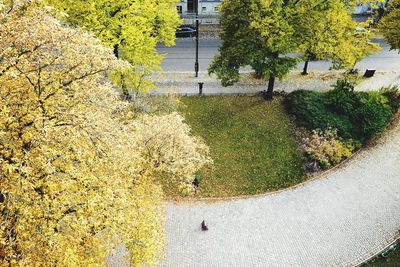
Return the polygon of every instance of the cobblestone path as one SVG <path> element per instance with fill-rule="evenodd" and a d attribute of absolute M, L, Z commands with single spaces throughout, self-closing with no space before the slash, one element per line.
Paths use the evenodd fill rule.
<path fill-rule="evenodd" d="M 380 251 L 398 236 L 400 228 L 400 126 L 397 126 L 373 148 L 364 150 L 338 169 L 334 170 L 318 179 L 311 181 L 293 189 L 273 194 L 251 198 L 226 201 L 180 203 L 167 205 L 167 235 L 166 260 L 161 266 L 175 267 L 276 266 L 354 266 Z M 205 232 L 201 231 L 200 223 L 205 219 L 210 229 Z"/>

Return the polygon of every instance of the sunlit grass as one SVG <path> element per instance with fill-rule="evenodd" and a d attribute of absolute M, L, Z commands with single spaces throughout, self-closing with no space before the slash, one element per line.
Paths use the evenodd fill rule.
<path fill-rule="evenodd" d="M 193 134 L 201 136 L 210 148 L 214 164 L 199 171 L 200 185 L 197 196 L 208 197 L 246 195 L 262 193 L 287 187 L 298 183 L 304 180 L 301 158 L 294 132 L 295 126 L 286 113 L 279 98 L 269 103 L 259 97 L 231 96 L 220 96 L 216 97 L 181 97 L 183 104 L 180 110 L 193 130 Z"/>

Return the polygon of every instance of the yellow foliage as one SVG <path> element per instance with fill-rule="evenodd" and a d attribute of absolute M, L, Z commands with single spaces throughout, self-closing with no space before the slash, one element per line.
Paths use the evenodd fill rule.
<path fill-rule="evenodd" d="M 400 25 L 400 1 L 398 0 L 393 0 L 389 2 L 388 14 L 385 15 L 380 22 L 379 27 L 385 39 L 390 45 L 392 50 L 399 50 L 399 54 L 400 52 L 400 29 L 399 31 Z"/>
<path fill-rule="evenodd" d="M 209 161 L 207 147 L 197 139 L 189 136 L 189 129 L 177 114 L 161 116 L 133 116 L 129 104 L 122 102 L 104 76 L 104 72 L 112 69 L 129 67 L 128 63 L 116 59 L 110 50 L 105 48 L 93 37 L 81 30 L 64 27 L 47 12 L 29 5 L 0 5 L 0 203 L 0 266 L 104 266 L 106 257 L 120 244 L 124 244 L 129 252 L 131 264 L 135 266 L 155 266 L 160 258 L 163 245 L 163 218 L 162 192 L 157 182 L 160 172 L 169 172 L 173 178 L 171 183 L 187 188 L 191 175 Z"/>
<path fill-rule="evenodd" d="M 126 95 L 131 91 L 144 91 L 154 87 L 146 77 L 156 70 L 160 70 L 160 63 L 163 57 L 155 51 L 157 43 L 164 43 L 167 45 L 173 45 L 175 38 L 175 31 L 181 21 L 176 10 L 176 6 L 177 0 L 143 0 L 139 1 L 135 0 L 43 0 L 44 3 L 53 6 L 59 11 L 68 15 L 62 18 L 71 24 L 82 27 L 92 32 L 106 45 L 114 48 L 114 52 L 122 59 L 129 61 L 132 65 L 133 69 L 115 73 L 113 78 L 120 84 Z"/>
<path fill-rule="evenodd" d="M 327 130 L 323 132 L 317 131 L 312 131 L 310 136 L 303 138 L 302 143 L 302 149 L 310 159 L 314 160 L 320 164 L 322 168 L 327 168 L 331 166 L 339 163 L 343 160 L 351 156 L 356 147 L 350 142 L 344 142 L 339 139 L 337 135 L 337 130 Z"/>
<path fill-rule="evenodd" d="M 358 26 L 350 32 L 346 31 L 343 32 L 343 39 L 339 42 L 335 48 L 334 52 L 336 56 L 333 59 L 333 68 L 337 69 L 342 68 L 355 68 L 355 65 L 365 57 L 378 52 L 382 49 L 379 44 L 375 43 L 371 40 L 371 36 L 370 25 L 373 21 L 369 20 L 368 21 L 356 24 L 354 22 L 352 23 Z"/>

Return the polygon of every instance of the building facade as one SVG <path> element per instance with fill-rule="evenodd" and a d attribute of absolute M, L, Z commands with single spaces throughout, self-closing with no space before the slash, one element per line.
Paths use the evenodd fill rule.
<path fill-rule="evenodd" d="M 198 9 L 200 15 L 218 15 L 219 11 L 219 5 L 221 2 L 221 0 L 181 0 L 177 5 L 177 9 L 178 13 L 182 15 L 182 16 L 189 15 L 189 16 L 195 14 L 196 1 L 199 1 L 199 11 Z M 362 4 L 358 5 L 352 14 L 359 15 L 369 14 L 373 13 L 374 7 L 379 6 L 385 6 L 388 1 L 384 1 L 383 3 L 379 3 L 371 4 L 373 3 Z"/>
<path fill-rule="evenodd" d="M 199 21 L 203 24 L 220 24 L 219 7 L 222 0 L 180 0 L 180 1 L 177 5 L 177 12 L 181 15 L 184 24 L 195 24 L 195 16 L 196 2 L 198 1 L 198 5 Z M 388 0 L 374 4 L 370 3 L 357 5 L 353 13 L 355 15 L 367 15 L 372 14 L 377 6 L 383 7 L 387 5 Z"/>
<path fill-rule="evenodd" d="M 218 7 L 221 2 L 220 0 L 198 0 L 199 1 L 198 3 L 199 7 L 198 6 L 198 11 L 200 15 L 217 15 L 219 12 L 219 7 Z M 182 0 L 177 5 L 177 9 L 178 13 L 182 15 L 182 16 L 195 14 L 196 2 L 197 0 Z"/>

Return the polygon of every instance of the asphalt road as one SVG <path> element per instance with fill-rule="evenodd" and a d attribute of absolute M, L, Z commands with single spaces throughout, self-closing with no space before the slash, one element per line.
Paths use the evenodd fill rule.
<path fill-rule="evenodd" d="M 168 72 L 170 71 L 185 72 L 194 70 L 195 52 L 195 38 L 181 38 L 176 40 L 176 45 L 173 47 L 166 47 L 160 44 L 157 49 L 161 54 L 165 54 L 165 58 L 162 63 L 163 70 Z M 389 51 L 389 45 L 379 38 L 373 41 L 380 44 L 382 48 L 380 52 L 366 58 L 362 62 L 357 63 L 356 68 L 362 69 L 375 69 L 379 71 L 400 70 L 400 54 L 396 51 Z M 218 38 L 207 38 L 203 39 L 200 39 L 199 52 L 200 71 L 206 71 L 212 61 L 213 57 L 217 54 L 219 45 L 221 44 L 221 40 Z M 329 61 L 317 61 L 309 63 L 309 70 L 328 70 L 331 65 Z M 304 66 L 301 62 L 298 66 L 299 70 Z"/>

